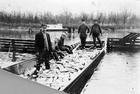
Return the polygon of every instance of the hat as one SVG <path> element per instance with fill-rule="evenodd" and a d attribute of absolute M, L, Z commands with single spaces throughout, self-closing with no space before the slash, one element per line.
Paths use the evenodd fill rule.
<path fill-rule="evenodd" d="M 93 22 L 99 22 L 97 23 L 101 22 L 97 19 L 94 19 Z"/>
<path fill-rule="evenodd" d="M 41 27 L 47 26 L 45 24 L 41 24 Z"/>
<path fill-rule="evenodd" d="M 81 21 L 85 21 L 84 17 L 83 19 L 82 17 Z"/>

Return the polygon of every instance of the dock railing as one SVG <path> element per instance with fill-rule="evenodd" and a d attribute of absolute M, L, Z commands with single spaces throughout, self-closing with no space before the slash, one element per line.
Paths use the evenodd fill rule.
<path fill-rule="evenodd" d="M 12 39 L 0 38 L 0 51 L 6 52 L 11 51 L 9 52 L 14 52 L 29 53 L 34 53 L 35 52 L 34 47 L 35 41 L 33 40 L 28 40 L 16 39 Z"/>
<path fill-rule="evenodd" d="M 107 41 L 107 47 L 108 49 L 117 48 L 140 48 L 140 40 L 139 36 L 140 38 L 140 33 L 138 32 L 130 32 L 130 33 L 122 38 L 108 38 Z"/>
<path fill-rule="evenodd" d="M 108 38 L 107 41 L 107 47 L 108 49 L 117 48 L 140 48 L 140 39 L 136 39 L 129 41 L 125 41 L 121 42 L 120 40 L 122 39 L 118 38 Z"/>

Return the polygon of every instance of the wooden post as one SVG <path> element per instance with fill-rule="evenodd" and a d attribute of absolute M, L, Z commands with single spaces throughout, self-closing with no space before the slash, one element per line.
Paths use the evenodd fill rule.
<path fill-rule="evenodd" d="M 16 53 L 15 40 L 13 39 L 11 40 L 12 44 L 13 52 L 12 61 L 15 62 L 16 60 L 16 55 L 15 57 Z"/>
<path fill-rule="evenodd" d="M 68 29 L 69 39 L 71 39 L 71 35 L 72 31 L 71 33 L 71 27 L 68 27 Z"/>

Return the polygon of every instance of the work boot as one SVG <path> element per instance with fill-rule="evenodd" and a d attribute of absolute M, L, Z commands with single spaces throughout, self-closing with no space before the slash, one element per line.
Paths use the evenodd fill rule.
<path fill-rule="evenodd" d="M 46 69 L 50 69 L 50 64 L 48 63 L 46 63 L 45 66 Z"/>
<path fill-rule="evenodd" d="M 38 76 L 38 71 L 36 69 L 33 74 L 32 73 L 30 78 L 33 79 L 31 78 L 36 79 Z"/>

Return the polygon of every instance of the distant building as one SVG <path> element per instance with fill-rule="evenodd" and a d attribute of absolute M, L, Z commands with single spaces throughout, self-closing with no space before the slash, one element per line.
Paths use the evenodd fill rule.
<path fill-rule="evenodd" d="M 63 25 L 61 24 L 47 24 L 47 29 L 63 29 Z"/>
<path fill-rule="evenodd" d="M 55 38 L 58 38 L 59 39 L 62 34 L 65 29 L 66 31 L 65 27 L 64 29 L 62 24 L 46 24 L 47 28 L 46 26 L 46 29 L 50 35 L 52 43 L 53 41 L 54 43 Z"/>

